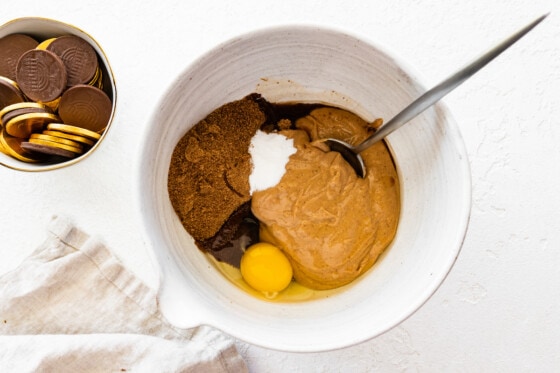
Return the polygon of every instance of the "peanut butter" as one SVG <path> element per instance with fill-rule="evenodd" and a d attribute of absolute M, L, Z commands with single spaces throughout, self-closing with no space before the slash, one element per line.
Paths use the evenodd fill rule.
<path fill-rule="evenodd" d="M 252 197 L 252 211 L 260 222 L 260 240 L 271 243 L 282 249 L 292 263 L 295 279 L 304 286 L 320 290 L 333 289 L 349 283 L 369 269 L 394 238 L 398 222 L 400 207 L 397 174 L 390 154 L 384 142 L 380 142 L 361 153 L 367 168 L 366 179 L 359 178 L 339 153 L 329 151 L 318 139 L 337 138 L 352 144 L 357 144 L 366 138 L 373 129 L 368 123 L 352 113 L 336 108 L 326 107 L 313 110 L 310 114 L 296 121 L 294 130 L 284 130 L 280 132 L 293 139 L 298 152 L 291 156 L 284 175 L 276 186 L 254 193 Z"/>

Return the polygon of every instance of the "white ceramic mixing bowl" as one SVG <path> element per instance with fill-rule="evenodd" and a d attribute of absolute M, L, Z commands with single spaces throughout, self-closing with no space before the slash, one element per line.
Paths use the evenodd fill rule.
<path fill-rule="evenodd" d="M 368 42 L 340 32 L 322 28 L 297 26 L 267 29 L 238 37 L 215 48 L 192 64 L 175 82 L 162 99 L 152 117 L 142 145 L 138 173 L 138 198 L 147 239 L 160 275 L 159 303 L 164 314 L 171 322 L 181 327 L 208 324 L 247 342 L 266 347 L 289 351 L 316 351 L 340 348 L 378 336 L 406 319 L 432 295 L 445 278 L 457 257 L 466 231 L 471 205 L 471 180 L 465 148 L 454 120 L 444 105 L 439 104 L 425 112 L 408 125 L 390 135 L 387 140 L 397 164 L 402 196 L 402 210 L 398 230 L 393 243 L 371 270 L 338 294 L 325 299 L 296 303 L 275 303 L 263 301 L 245 293 L 222 276 L 196 246 L 173 211 L 167 192 L 167 176 L 172 151 L 179 139 L 194 125 L 217 107 L 256 91 L 272 102 L 324 102 L 350 110 L 370 121 L 377 117 L 390 118 L 425 90 L 403 63 Z"/>

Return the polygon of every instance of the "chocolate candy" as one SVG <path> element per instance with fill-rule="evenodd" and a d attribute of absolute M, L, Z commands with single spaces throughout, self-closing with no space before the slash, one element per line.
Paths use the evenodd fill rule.
<path fill-rule="evenodd" d="M 21 89 L 25 95 L 34 101 L 43 102 L 49 102 L 59 98 L 66 87 L 67 81 L 67 75 L 65 66 L 61 59 L 55 54 L 49 51 L 35 49 L 25 52 L 19 59 L 16 71 L 16 79 Z"/>
<path fill-rule="evenodd" d="M 84 40 L 78 37 L 71 35 L 59 37 L 49 43 L 45 49 L 54 53 L 61 58 L 66 68 L 67 76 L 67 86 L 73 86 L 79 84 L 87 84 L 93 80 L 98 70 L 98 62 L 96 53 L 92 46 Z"/>
<path fill-rule="evenodd" d="M 55 38 L 50 38 L 45 40 L 40 43 L 39 44 L 35 49 L 46 50 L 49 45 L 55 40 L 57 39 Z"/>
<path fill-rule="evenodd" d="M 86 41 L 74 35 L 64 35 L 39 41 L 22 34 L 12 34 L 0 39 L 0 151 L 24 162 L 59 162 L 87 152 L 98 141 L 109 122 L 112 111 L 112 99 L 103 90 L 103 71 L 94 48 Z M 10 65 L 13 73 L 8 72 Z"/>
<path fill-rule="evenodd" d="M 109 122 L 112 109 L 112 104 L 110 99 L 102 90 L 92 86 L 86 85 L 76 85 L 66 90 L 62 96 L 58 109 L 58 113 L 63 122 L 84 128 L 94 132 L 98 132 L 103 131 Z"/>
<path fill-rule="evenodd" d="M 19 88 L 16 82 L 8 78 L 0 76 L 0 108 L 16 103 L 23 102 L 24 100 L 23 94 Z"/>
<path fill-rule="evenodd" d="M 33 133 L 40 131 L 45 127 L 47 123 L 58 121 L 58 117 L 52 114 L 46 113 L 28 113 L 13 118 L 5 124 L 4 128 L 7 133 L 12 136 L 22 138 L 27 138 Z"/>
<path fill-rule="evenodd" d="M 7 148 L 6 150 L 2 142 L 1 140 L 0 143 L 0 153 L 6 154 L 7 155 L 11 155 L 8 152 Z M 0 132 L 2 132 L 2 130 L 0 127 Z"/>
<path fill-rule="evenodd" d="M 60 149 L 65 150 L 72 152 L 76 154 L 82 154 L 82 149 L 80 148 L 69 145 L 59 143 L 59 142 L 52 141 L 41 139 L 34 138 L 30 138 L 28 142 L 30 143 L 42 145 Z"/>
<path fill-rule="evenodd" d="M 22 54 L 34 48 L 38 45 L 37 41 L 31 37 L 23 34 L 11 34 L 0 39 L 0 75 L 8 78 L 12 80 L 16 80 L 16 69 L 17 63 Z"/>
<path fill-rule="evenodd" d="M 5 115 L 1 116 L 1 122 L 3 126 L 4 126 L 13 119 L 20 116 L 27 114 L 40 113 L 50 113 L 48 109 L 40 108 L 36 108 L 30 107 L 28 108 L 24 108 L 12 110 L 6 113 Z"/>
<path fill-rule="evenodd" d="M 65 133 L 74 135 L 81 136 L 97 141 L 101 138 L 100 134 L 83 128 L 64 124 L 56 123 L 52 123 L 47 126 L 47 130 L 57 130 Z"/>
<path fill-rule="evenodd" d="M 96 87 L 100 89 L 103 89 L 103 74 L 101 69 L 99 68 L 98 68 L 93 78 L 88 84 Z"/>
<path fill-rule="evenodd" d="M 25 140 L 8 135 L 6 132 L 0 129 L 0 142 L 4 151 L 9 155 L 15 158 L 24 162 L 33 163 L 44 160 L 43 156 L 39 154 L 35 154 L 28 151 L 22 147 L 22 144 Z"/>
<path fill-rule="evenodd" d="M 35 153 L 39 153 L 51 156 L 56 156 L 70 159 L 75 157 L 76 153 L 50 145 L 46 145 L 28 142 L 22 142 L 21 147 L 25 150 Z"/>
<path fill-rule="evenodd" d="M 5 120 L 6 115 L 7 115 L 13 111 L 16 111 L 22 109 L 30 109 L 34 108 L 44 110 L 42 111 L 48 112 L 49 108 L 44 105 L 40 103 L 28 102 L 19 102 L 5 107 L 0 110 L 0 119 L 3 123 Z"/>
<path fill-rule="evenodd" d="M 29 139 L 30 143 L 32 139 L 36 139 L 53 142 L 59 144 L 70 146 L 75 148 L 79 150 L 80 154 L 83 150 L 83 145 L 75 141 L 62 138 L 42 133 L 40 134 L 35 133 L 30 135 L 30 141 Z"/>
<path fill-rule="evenodd" d="M 82 136 L 79 136 L 66 133 L 59 131 L 45 130 L 41 133 L 43 134 L 53 136 L 58 138 L 71 140 L 85 145 L 88 146 L 93 146 L 95 143 L 95 141 Z"/>

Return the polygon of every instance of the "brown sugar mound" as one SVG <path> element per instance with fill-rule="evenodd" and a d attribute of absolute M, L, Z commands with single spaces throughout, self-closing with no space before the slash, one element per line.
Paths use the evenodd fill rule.
<path fill-rule="evenodd" d="M 265 121 L 265 116 L 252 96 L 226 104 L 215 110 L 186 133 L 175 147 L 171 160 L 168 179 L 168 190 L 171 203 L 186 230 L 199 242 L 214 236 L 229 217 L 237 208 L 250 199 L 249 176 L 252 170 L 251 158 L 248 151 L 252 137 Z"/>

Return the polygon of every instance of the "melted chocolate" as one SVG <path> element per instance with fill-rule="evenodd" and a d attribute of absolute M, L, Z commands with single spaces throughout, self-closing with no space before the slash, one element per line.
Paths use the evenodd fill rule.
<path fill-rule="evenodd" d="M 218 260 L 229 264 L 239 268 L 241 258 L 247 247 L 259 241 L 259 223 L 251 211 L 251 200 L 241 205 L 228 219 L 216 234 L 211 238 L 201 241 L 196 242 L 198 247 L 212 255 Z"/>
<path fill-rule="evenodd" d="M 266 116 L 266 120 L 261 129 L 266 132 L 271 132 L 278 129 L 278 122 L 288 119 L 292 124 L 292 128 L 295 128 L 294 125 L 297 119 L 304 117 L 311 113 L 315 109 L 323 107 L 328 107 L 328 105 L 312 103 L 286 103 L 278 104 L 269 102 L 259 94 L 251 94 L 250 97 L 259 104 L 259 106 Z"/>

